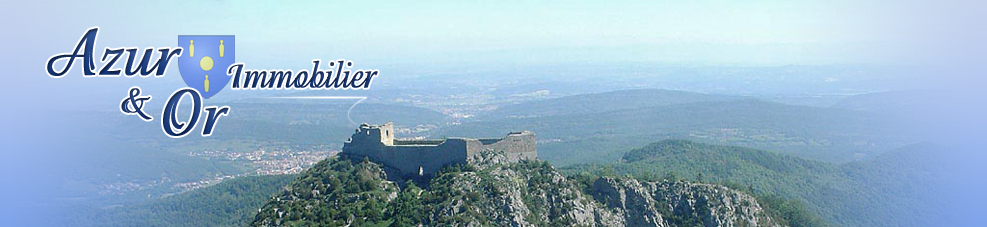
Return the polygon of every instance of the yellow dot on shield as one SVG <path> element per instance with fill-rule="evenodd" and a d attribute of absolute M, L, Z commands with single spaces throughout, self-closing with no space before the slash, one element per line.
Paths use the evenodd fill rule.
<path fill-rule="evenodd" d="M 212 58 L 208 56 L 204 56 L 200 61 L 200 66 L 203 70 L 208 71 L 212 69 L 214 63 Z"/>

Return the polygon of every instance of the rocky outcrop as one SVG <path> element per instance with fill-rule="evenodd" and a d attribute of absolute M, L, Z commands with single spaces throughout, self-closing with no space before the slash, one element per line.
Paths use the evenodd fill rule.
<path fill-rule="evenodd" d="M 617 210 L 626 221 L 628 226 L 670 226 L 699 224 L 703 226 L 778 226 L 782 225 L 767 216 L 754 197 L 722 186 L 716 185 L 684 182 L 680 181 L 642 182 L 632 179 L 601 178 L 595 181 L 593 187 L 595 192 L 594 196 L 606 206 Z M 675 218 L 671 220 L 663 220 L 662 216 Z"/>
<path fill-rule="evenodd" d="M 487 153 L 476 157 L 474 164 L 480 170 L 450 173 L 439 176 L 432 184 L 448 182 L 449 187 L 432 187 L 432 193 L 448 195 L 466 195 L 465 199 L 455 199 L 446 205 L 442 204 L 429 218 L 431 223 L 472 226 L 533 226 L 558 225 L 597 226 L 624 226 L 623 220 L 608 209 L 605 209 L 571 184 L 565 177 L 543 162 L 533 162 L 511 163 L 501 160 L 502 154 Z M 457 222 L 449 223 L 444 220 L 467 217 L 465 223 Z M 470 196 L 479 194 L 480 198 L 474 198 Z"/>

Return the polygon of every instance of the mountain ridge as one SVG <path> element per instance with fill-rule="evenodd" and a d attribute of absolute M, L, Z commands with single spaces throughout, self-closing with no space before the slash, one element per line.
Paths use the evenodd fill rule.
<path fill-rule="evenodd" d="M 454 135 L 478 137 L 488 137 L 503 133 L 524 129 L 539 132 L 541 157 L 560 166 L 588 161 L 604 163 L 618 160 L 620 153 L 661 139 L 686 138 L 711 143 L 742 146 L 793 154 L 802 157 L 840 163 L 868 157 L 907 144 L 912 138 L 894 129 L 897 122 L 863 111 L 789 105 L 753 99 L 687 103 L 671 105 L 625 109 L 601 113 L 587 113 L 541 117 L 468 122 L 440 129 L 436 134 L 440 136 Z M 581 161 L 572 158 L 580 156 Z"/>
<path fill-rule="evenodd" d="M 524 161 L 517 163 L 498 162 L 504 153 L 486 152 L 482 162 L 446 168 L 423 188 L 410 181 L 403 185 L 388 181 L 380 165 L 367 161 L 354 163 L 346 159 L 327 159 L 306 172 L 264 206 L 253 221 L 253 226 L 308 225 L 348 225 L 401 226 L 414 225 L 437 226 L 475 226 L 498 225 L 523 226 L 563 225 L 598 226 L 690 226 L 694 225 L 715 226 L 784 226 L 783 221 L 761 208 L 755 198 L 742 192 L 720 186 L 679 181 L 643 182 L 631 179 L 609 177 L 577 180 L 566 178 L 544 161 Z M 581 189 L 578 185 L 593 185 Z"/>
<path fill-rule="evenodd" d="M 588 114 L 647 107 L 654 107 L 708 101 L 720 101 L 742 99 L 748 99 L 748 97 L 710 94 L 684 91 L 660 89 L 630 89 L 596 93 L 580 94 L 555 98 L 529 101 L 501 106 L 494 110 L 480 115 L 477 119 L 490 120 L 509 118 L 522 118 L 543 117 L 559 115 Z"/>

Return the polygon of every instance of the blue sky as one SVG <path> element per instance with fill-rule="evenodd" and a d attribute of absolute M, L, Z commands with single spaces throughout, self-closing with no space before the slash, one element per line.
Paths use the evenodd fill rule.
<path fill-rule="evenodd" d="M 14 16 L 30 22 L 12 25 L 30 31 L 32 39 L 48 43 L 43 50 L 61 50 L 70 45 L 87 27 L 98 26 L 103 28 L 98 46 L 140 45 L 145 46 L 173 45 L 174 36 L 182 34 L 234 34 L 255 54 L 243 56 L 277 64 L 280 58 L 295 57 L 303 59 L 327 55 L 402 63 L 420 61 L 454 62 L 471 60 L 501 62 L 524 56 L 523 61 L 582 61 L 589 57 L 569 56 L 584 49 L 616 61 L 651 61 L 676 63 L 729 64 L 767 64 L 771 65 L 855 63 L 862 61 L 859 49 L 881 41 L 882 31 L 874 29 L 876 19 L 893 13 L 876 10 L 888 8 L 884 5 L 833 1 L 471 1 L 366 1 L 342 2 L 327 1 L 271 2 L 239 1 L 180 1 L 170 2 L 110 1 L 80 2 L 31 2 L 8 9 Z"/>
<path fill-rule="evenodd" d="M 65 103 L 89 103 L 95 99 L 79 94 L 114 93 L 131 86 L 184 87 L 178 73 L 174 63 L 163 78 L 82 78 L 78 62 L 64 78 L 54 79 L 45 75 L 44 64 L 50 56 L 72 51 L 81 35 L 90 27 L 100 26 L 96 56 L 101 56 L 103 47 L 175 47 L 178 35 L 237 35 L 237 60 L 252 69 L 299 69 L 308 67 L 312 59 L 347 59 L 357 62 L 357 68 L 400 69 L 385 72 L 386 76 L 397 77 L 409 75 L 407 68 L 437 71 L 480 65 L 534 65 L 546 63 L 635 62 L 654 64 L 769 66 L 789 65 L 898 64 L 974 61 L 964 53 L 982 53 L 982 46 L 969 46 L 985 37 L 969 28 L 984 25 L 976 20 L 980 8 L 967 6 L 960 1 L 805 1 L 758 1 L 312 1 L 283 2 L 236 1 L 28 1 L 9 4 L 0 10 L 5 32 L 0 38 L 5 45 L 2 64 L 10 75 L 3 92 L 12 95 L 28 94 L 34 99 L 14 99 L 8 101 L 18 106 L 34 106 L 40 100 L 72 100 Z M 109 107 L 112 103 L 100 99 L 95 103 Z"/>
<path fill-rule="evenodd" d="M 876 28 L 885 16 L 897 14 L 885 5 L 838 1 L 541 1 L 311 1 L 285 2 L 232 1 L 27 1 L 1 8 L 7 34 L 1 38 L 7 44 L 3 63 L 16 75 L 11 84 L 41 84 L 50 92 L 38 92 L 34 86 L 11 86 L 3 90 L 12 94 L 29 93 L 41 100 L 71 98 L 90 101 L 76 94 L 97 94 L 133 86 L 183 87 L 184 83 L 177 75 L 177 65 L 173 64 L 164 78 L 82 78 L 78 62 L 65 78 L 53 79 L 44 74 L 43 65 L 50 56 L 72 51 L 81 35 L 90 27 L 100 26 L 95 56 L 101 56 L 103 47 L 175 47 L 177 35 L 237 35 L 237 60 L 254 69 L 298 69 L 309 66 L 312 59 L 346 59 L 355 61 L 358 68 L 391 69 L 400 66 L 437 71 L 477 64 L 500 65 L 601 62 L 651 62 L 663 64 L 734 65 L 817 65 L 854 64 L 888 60 L 877 56 L 896 48 L 877 48 L 899 40 Z M 386 75 L 403 76 L 408 72 L 401 70 Z M 12 100 L 28 106 L 32 100 Z"/>
<path fill-rule="evenodd" d="M 601 62 L 644 62 L 662 64 L 767 66 L 788 65 L 826 65 L 880 63 L 893 62 L 908 45 L 906 32 L 912 32 L 913 9 L 922 7 L 887 3 L 883 1 L 479 1 L 307 1 L 277 2 L 241 1 L 27 1 L 1 8 L 8 34 L 1 39 L 8 44 L 4 63 L 23 67 L 12 67 L 15 84 L 43 84 L 60 93 L 38 95 L 47 100 L 68 94 L 96 92 L 150 83 L 168 87 L 181 87 L 180 77 L 167 75 L 163 78 L 82 78 L 78 64 L 65 78 L 53 79 L 44 75 L 43 64 L 52 55 L 71 51 L 87 27 L 100 26 L 96 56 L 101 56 L 103 47 L 176 47 L 176 35 L 237 35 L 237 60 L 254 69 L 297 69 L 306 66 L 313 59 L 347 59 L 357 62 L 357 67 L 388 69 L 399 65 L 437 71 L 477 64 L 500 65 Z M 32 92 L 32 87 L 12 86 L 7 92 Z M 398 72 L 387 75 L 401 76 L 407 73 Z M 169 72 L 178 72 L 173 64 Z"/>

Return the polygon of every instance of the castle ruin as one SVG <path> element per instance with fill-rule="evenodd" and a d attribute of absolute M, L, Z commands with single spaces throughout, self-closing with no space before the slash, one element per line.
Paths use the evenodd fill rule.
<path fill-rule="evenodd" d="M 396 139 L 392 122 L 381 125 L 369 125 L 365 123 L 360 126 L 342 148 L 342 155 L 354 159 L 361 159 L 365 157 L 374 162 L 383 164 L 390 178 L 397 177 L 405 179 L 420 177 L 429 178 L 443 167 L 458 164 L 466 164 L 482 151 L 488 151 L 503 152 L 507 157 L 508 161 L 533 160 L 537 158 L 534 133 L 527 131 L 510 133 L 504 138 L 483 139 L 463 138 L 429 139 Z"/>

